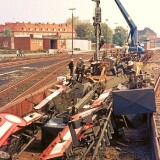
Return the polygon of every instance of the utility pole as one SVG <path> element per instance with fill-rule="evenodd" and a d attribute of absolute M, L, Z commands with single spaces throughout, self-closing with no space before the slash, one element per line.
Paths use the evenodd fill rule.
<path fill-rule="evenodd" d="M 72 55 L 73 57 L 73 10 L 75 10 L 75 8 L 69 8 L 71 9 L 68 9 L 72 11 Z"/>
<path fill-rule="evenodd" d="M 96 2 L 95 12 L 95 16 L 93 18 L 93 22 L 94 20 L 93 25 L 95 29 L 96 43 L 96 52 L 94 54 L 94 60 L 97 61 L 99 56 L 100 44 L 101 29 L 100 22 L 101 24 L 101 11 L 100 4 L 100 0 L 91 0 L 95 2 Z"/>

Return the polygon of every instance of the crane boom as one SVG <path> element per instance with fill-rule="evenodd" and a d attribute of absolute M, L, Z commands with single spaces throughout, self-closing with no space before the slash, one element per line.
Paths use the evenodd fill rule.
<path fill-rule="evenodd" d="M 128 42 L 130 35 L 131 37 L 131 45 L 134 46 L 138 41 L 138 37 L 137 36 L 138 32 L 137 31 L 137 27 L 129 15 L 126 10 L 123 6 L 119 0 L 115 0 L 115 1 L 123 16 L 128 24 L 130 28 L 130 32 L 127 40 Z"/>

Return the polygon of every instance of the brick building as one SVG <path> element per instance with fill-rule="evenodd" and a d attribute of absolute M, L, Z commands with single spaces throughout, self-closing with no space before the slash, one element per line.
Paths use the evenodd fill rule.
<path fill-rule="evenodd" d="M 142 42 L 148 40 L 153 40 L 157 38 L 157 34 L 152 30 L 149 28 L 147 27 L 142 30 L 138 31 L 138 38 L 140 42 Z"/>
<path fill-rule="evenodd" d="M 158 39 L 160 38 L 158 38 L 156 33 L 152 30 L 149 28 L 147 27 L 143 30 L 138 31 L 138 38 L 140 43 L 146 43 L 146 41 L 148 41 L 151 48 L 153 48 L 159 46 L 159 42 Z"/>
<path fill-rule="evenodd" d="M 0 25 L 0 48 L 3 49 L 13 49 L 32 50 L 30 51 L 38 50 L 57 49 L 61 48 L 65 48 L 65 39 L 70 38 L 72 37 L 72 26 L 68 24 L 54 24 L 46 23 L 48 24 L 40 23 L 33 23 L 27 22 L 29 23 L 22 23 L 19 22 L 15 23 L 5 23 L 4 25 Z M 9 29 L 11 31 L 12 35 L 11 37 L 8 37 L 4 35 L 4 31 L 5 29 Z M 73 29 L 73 38 L 75 38 L 76 34 L 74 30 Z"/>

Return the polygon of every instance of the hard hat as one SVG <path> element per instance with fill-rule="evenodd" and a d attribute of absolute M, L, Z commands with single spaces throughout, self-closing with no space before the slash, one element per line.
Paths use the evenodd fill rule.
<path fill-rule="evenodd" d="M 70 60 L 73 61 L 73 59 Z"/>
<path fill-rule="evenodd" d="M 129 61 L 128 64 L 128 66 L 132 66 L 134 64 L 133 61 Z"/>
<path fill-rule="evenodd" d="M 81 56 L 79 59 L 82 60 Z"/>

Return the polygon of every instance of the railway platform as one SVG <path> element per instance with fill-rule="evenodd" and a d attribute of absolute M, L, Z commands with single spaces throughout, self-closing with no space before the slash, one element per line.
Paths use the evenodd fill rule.
<path fill-rule="evenodd" d="M 33 56 L 38 56 L 47 55 L 47 53 L 42 52 L 38 52 L 36 53 L 25 53 L 25 54 L 21 56 L 17 56 L 17 54 L 0 54 L 0 59 L 5 58 L 19 58 L 27 56 L 27 57 L 30 56 L 28 57 Z"/>
<path fill-rule="evenodd" d="M 40 52 L 35 52 L 37 53 L 34 52 L 32 53 L 23 53 L 25 54 L 21 56 L 17 56 L 17 54 L 0 54 L 0 59 L 7 58 L 17 58 L 28 57 L 43 56 L 52 56 L 56 55 L 52 53 Z M 93 52 L 91 51 L 74 51 L 73 54 L 82 54 L 88 52 Z M 68 52 L 67 54 L 72 54 L 72 52 Z M 62 53 L 56 53 L 59 54 L 64 54 Z"/>

